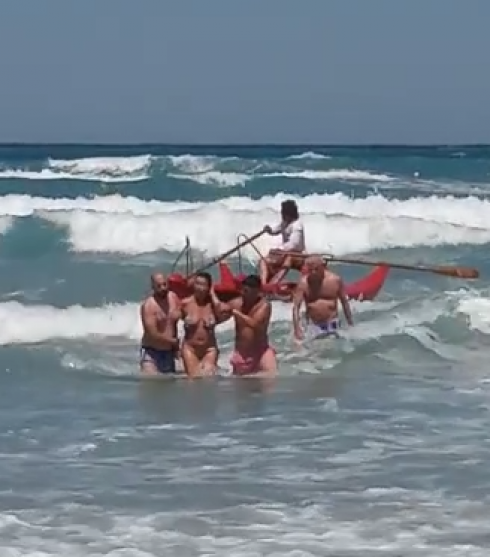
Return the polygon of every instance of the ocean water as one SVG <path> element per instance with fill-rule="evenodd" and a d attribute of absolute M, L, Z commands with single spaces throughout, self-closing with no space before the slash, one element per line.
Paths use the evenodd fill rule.
<path fill-rule="evenodd" d="M 0 549 L 1 557 L 94 556 L 129 557 L 170 556 L 327 556 L 472 557 L 488 556 L 490 500 L 490 368 L 490 294 L 488 250 L 490 241 L 490 147 L 351 148 L 329 147 L 1 146 L 0 151 Z M 274 383 L 225 377 L 233 338 L 228 323 L 219 332 L 223 378 L 198 381 L 142 381 L 137 375 L 140 300 L 148 291 L 150 273 L 157 268 L 168 272 L 188 235 L 196 262 L 230 249 L 240 233 L 252 234 L 276 219 L 281 200 L 294 196 L 303 215 L 309 250 L 403 262 L 462 265 L 480 268 L 482 278 L 471 282 L 427 274 L 393 271 L 376 301 L 352 304 L 356 326 L 345 332 L 342 341 L 293 348 L 290 336 L 290 306 L 275 303 L 271 333 L 279 354 L 280 374 Z M 368 268 L 335 266 L 348 282 L 368 272 Z M 252 270 L 257 257 L 251 248 L 243 253 L 244 270 Z M 270 237 L 257 241 L 261 250 L 272 246 Z"/>

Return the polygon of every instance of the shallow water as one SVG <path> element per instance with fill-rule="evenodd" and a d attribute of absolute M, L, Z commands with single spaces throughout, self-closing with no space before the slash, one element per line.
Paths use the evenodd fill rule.
<path fill-rule="evenodd" d="M 85 556 L 140 557 L 167 555 L 280 556 L 487 556 L 490 542 L 485 516 L 490 512 L 489 429 L 490 380 L 487 367 L 490 321 L 487 245 L 490 235 L 487 152 L 463 156 L 441 151 L 383 153 L 348 150 L 294 159 L 295 151 L 245 151 L 233 160 L 219 152 L 172 158 L 160 152 L 146 159 L 131 159 L 126 151 L 116 160 L 94 151 L 72 154 L 47 154 L 4 155 L 0 211 L 3 230 L 0 245 L 0 422 L 0 549 L 5 557 Z M 192 382 L 181 380 L 140 380 L 137 376 L 139 327 L 138 303 L 147 290 L 149 273 L 157 266 L 169 271 L 185 237 L 212 256 L 228 248 L 238 232 L 252 233 L 272 218 L 283 197 L 278 192 L 296 192 L 312 250 L 321 250 L 327 237 L 330 250 L 339 255 L 365 252 L 366 257 L 478 266 L 482 279 L 470 283 L 429 275 L 393 272 L 376 301 L 352 304 L 356 324 L 336 343 L 316 343 L 296 350 L 290 341 L 290 306 L 275 302 L 271 335 L 279 354 L 280 376 L 272 382 L 226 376 L 233 338 L 229 323 L 220 328 L 222 377 Z M 364 268 L 336 267 L 348 281 L 363 275 Z"/>

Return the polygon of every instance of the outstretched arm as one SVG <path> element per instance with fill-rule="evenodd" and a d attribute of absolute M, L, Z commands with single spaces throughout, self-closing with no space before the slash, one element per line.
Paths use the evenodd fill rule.
<path fill-rule="evenodd" d="M 227 303 L 219 302 L 220 306 L 219 307 L 219 312 L 216 313 L 216 318 L 220 324 L 230 319 L 233 315 L 233 310 L 239 307 L 240 301 L 239 297 L 231 300 Z"/>
<path fill-rule="evenodd" d="M 222 323 L 228 320 L 231 316 L 232 307 L 228 304 L 221 302 L 218 298 L 215 292 L 213 287 L 211 287 L 210 292 L 211 303 L 213 308 L 213 311 L 218 322 L 218 323 Z"/>
<path fill-rule="evenodd" d="M 354 325 L 349 301 L 346 295 L 343 281 L 340 279 L 339 292 L 338 297 L 342 306 L 346 320 L 350 327 Z"/>
<path fill-rule="evenodd" d="M 176 296 L 173 299 L 173 310 L 171 315 L 175 320 L 177 322 L 184 319 L 186 314 L 186 309 L 189 302 L 189 297 L 181 299 Z"/>
<path fill-rule="evenodd" d="M 303 278 L 299 283 L 294 291 L 293 296 L 292 316 L 293 330 L 294 336 L 297 340 L 301 340 L 303 337 L 303 332 L 301 327 L 300 318 L 300 310 L 304 300 L 306 285 Z"/>
<path fill-rule="evenodd" d="M 278 224 L 273 226 L 267 225 L 264 228 L 264 232 L 265 232 L 270 235 L 275 236 L 279 235 L 282 232 L 283 226 L 282 222 Z"/>

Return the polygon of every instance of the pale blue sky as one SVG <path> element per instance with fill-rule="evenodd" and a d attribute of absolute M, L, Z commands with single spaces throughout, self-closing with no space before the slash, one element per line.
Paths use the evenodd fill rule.
<path fill-rule="evenodd" d="M 359 143 L 444 143 L 490 142 L 490 0 L 95 0 L 0 0 L 0 141 L 51 142 Z"/>

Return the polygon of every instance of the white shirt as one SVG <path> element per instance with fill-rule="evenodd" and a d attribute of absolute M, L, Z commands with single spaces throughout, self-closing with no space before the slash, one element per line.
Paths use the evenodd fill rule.
<path fill-rule="evenodd" d="M 300 220 L 297 220 L 287 225 L 282 222 L 272 228 L 273 235 L 282 234 L 282 245 L 278 248 L 285 251 L 305 252 L 305 242 L 304 227 Z"/>

